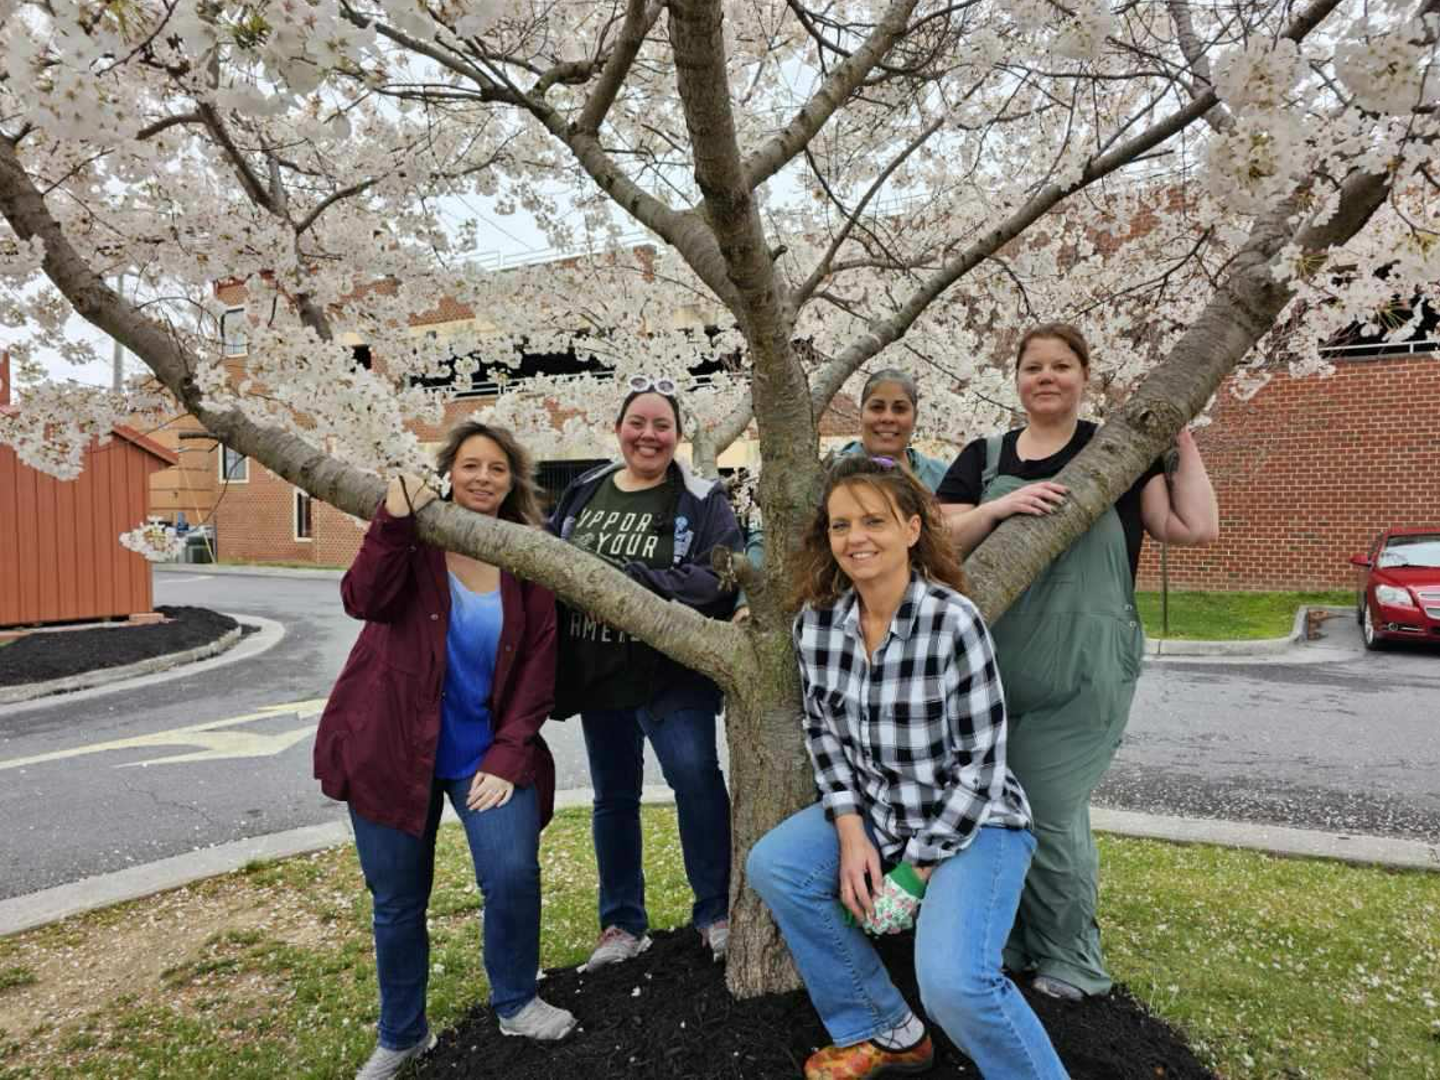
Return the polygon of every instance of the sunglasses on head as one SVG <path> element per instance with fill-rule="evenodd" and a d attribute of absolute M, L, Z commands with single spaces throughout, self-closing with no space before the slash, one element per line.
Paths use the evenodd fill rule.
<path fill-rule="evenodd" d="M 677 393 L 678 388 L 674 381 L 666 377 L 654 378 L 648 375 L 637 374 L 630 377 L 627 384 L 629 390 L 636 393 L 655 392 L 667 397 L 674 397 Z"/>

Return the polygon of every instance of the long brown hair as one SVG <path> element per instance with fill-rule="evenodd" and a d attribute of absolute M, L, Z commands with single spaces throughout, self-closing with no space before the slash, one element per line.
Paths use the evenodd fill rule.
<path fill-rule="evenodd" d="M 511 471 L 511 489 L 499 507 L 497 516 L 501 519 L 524 525 L 538 526 L 542 520 L 534 463 L 529 454 L 509 429 L 472 420 L 458 422 L 449 430 L 436 456 L 436 471 L 448 478 L 462 444 L 471 437 L 483 436 L 494 442 L 506 456 Z M 448 492 L 444 497 L 448 501 L 452 494 Z"/>
<path fill-rule="evenodd" d="M 932 494 L 909 471 L 888 458 L 874 458 L 861 454 L 843 455 L 829 470 L 820 504 L 813 519 L 802 535 L 797 568 L 791 595 L 792 610 L 803 606 L 824 607 L 832 605 L 851 584 L 835 560 L 830 547 L 828 501 L 835 490 L 840 487 L 869 489 L 879 495 L 900 523 L 918 515 L 921 522 L 919 538 L 910 549 L 910 567 L 925 577 L 964 592 L 965 576 Z"/>

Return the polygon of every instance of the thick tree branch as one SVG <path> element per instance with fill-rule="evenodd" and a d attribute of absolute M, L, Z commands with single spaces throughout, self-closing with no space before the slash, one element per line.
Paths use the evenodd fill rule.
<path fill-rule="evenodd" d="M 804 508 L 812 504 L 819 475 L 817 428 L 807 395 L 806 375 L 792 352 L 790 340 L 791 322 L 788 306 L 782 300 L 754 194 L 741 163 L 731 103 L 723 35 L 723 6 L 704 0 L 672 0 L 669 25 L 679 90 L 694 153 L 696 181 L 703 195 L 703 208 L 724 258 L 729 278 L 740 299 L 739 317 L 751 351 L 753 391 L 765 468 L 761 474 L 759 500 L 767 525 L 783 538 Z M 766 576 L 782 574 L 786 544 L 767 545 Z"/>
<path fill-rule="evenodd" d="M 1338 210 L 1326 222 L 1293 232 L 1287 222 L 1298 206 L 1293 198 L 1257 223 L 1212 300 L 1164 361 L 1146 377 L 1129 400 L 1101 428 L 1084 450 L 1054 479 L 1068 487 L 1071 495 L 1058 512 L 1038 518 L 1018 515 L 1001 523 L 972 554 L 965 564 L 972 597 L 988 621 L 997 620 L 1036 575 L 1089 528 L 1173 441 L 1181 428 L 1201 410 L 1233 368 L 1272 326 L 1294 292 L 1273 277 L 1271 260 L 1293 238 L 1305 251 L 1319 255 L 1357 234 L 1389 196 L 1390 178 L 1381 174 L 1354 173 L 1344 183 Z"/>
<path fill-rule="evenodd" d="M 743 167 L 746 189 L 753 191 L 802 152 L 838 108 L 845 104 L 906 31 L 909 18 L 918 0 L 893 0 L 866 41 L 827 75 L 812 97 L 778 134 L 747 158 Z"/>
<path fill-rule="evenodd" d="M 384 482 L 313 447 L 298 436 L 254 422 L 236 410 L 213 409 L 204 400 L 192 376 L 197 361 L 167 327 L 145 316 L 111 289 L 72 246 L 20 162 L 12 141 L 0 140 L 0 212 L 21 241 L 39 237 L 44 246 L 43 272 L 81 316 L 141 358 L 180 403 L 221 441 L 314 496 L 356 517 L 369 518 L 383 498 Z M 429 543 L 490 561 L 545 586 L 607 623 L 647 641 L 685 665 L 712 676 L 728 691 L 751 679 L 752 656 L 743 633 L 728 623 L 707 619 L 684 605 L 663 600 L 596 558 L 578 555 L 574 547 L 543 532 L 467 512 L 450 504 L 435 503 L 417 515 L 418 535 Z"/>

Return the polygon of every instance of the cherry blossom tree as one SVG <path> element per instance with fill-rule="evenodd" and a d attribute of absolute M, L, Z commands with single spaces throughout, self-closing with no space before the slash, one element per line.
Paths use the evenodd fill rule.
<path fill-rule="evenodd" d="M 121 416 L 154 407 L 157 383 L 227 445 L 343 510 L 368 518 L 391 471 L 425 467 L 413 424 L 438 419 L 443 396 L 418 381 L 454 366 L 459 385 L 534 352 L 580 348 L 614 373 L 685 374 L 703 362 L 721 370 L 687 396 L 695 463 L 710 471 L 723 448 L 751 432 L 764 458 L 755 495 L 770 538 L 762 571 L 735 563 L 755 614 L 745 627 L 703 620 L 551 538 L 437 503 L 418 516 L 422 537 L 510 568 L 717 679 L 726 691 L 737 855 L 729 981 L 738 994 L 793 985 L 786 950 L 743 879 L 743 853 L 762 830 L 814 796 L 797 723 L 797 679 L 782 596 L 790 544 L 821 483 L 817 422 L 830 400 L 878 364 L 913 369 L 926 391 L 923 436 L 954 440 L 1003 425 L 1013 404 L 1005 352 L 1027 321 L 1078 320 L 1095 342 L 1103 428 L 1062 477 L 1074 495 L 1062 513 L 1003 523 L 967 563 L 977 603 L 991 619 L 1158 456 L 1236 368 L 1255 387 L 1280 355 L 1297 372 L 1321 371 L 1320 344 L 1348 325 L 1378 326 L 1436 281 L 1436 0 L 1323 0 L 1192 5 L 1183 0 L 366 0 L 0 0 L 0 315 L 25 407 L 0 419 L 0 438 L 37 467 L 73 474 L 84 445 Z M 543 451 L 609 428 L 615 402 L 592 381 L 535 378 L 502 395 L 490 411 Z M 125 345 L 155 378 L 118 394 L 45 378 L 43 356 L 89 357 L 65 330 L 73 313 Z M 475 255 L 486 243 L 469 205 L 533 216 L 555 246 L 591 255 L 496 273 Z M 218 281 L 243 282 L 253 323 L 243 372 L 224 364 Z M 447 296 L 478 313 L 473 333 L 435 342 L 412 335 L 407 320 Z M 379 358 L 372 368 L 355 363 L 357 340 Z"/>

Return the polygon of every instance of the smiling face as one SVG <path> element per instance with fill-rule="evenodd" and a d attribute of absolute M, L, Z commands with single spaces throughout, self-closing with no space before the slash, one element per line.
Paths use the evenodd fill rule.
<path fill-rule="evenodd" d="M 1078 415 L 1088 372 L 1070 346 L 1061 339 L 1052 337 L 1036 337 L 1027 344 L 1017 366 L 1016 382 L 1021 405 L 1030 418 L 1061 419 Z"/>
<path fill-rule="evenodd" d="M 501 446 L 488 436 L 474 435 L 464 441 L 457 452 L 450 474 L 453 501 L 467 510 L 496 517 L 500 508 L 512 487 L 513 479 L 510 461 Z"/>
<path fill-rule="evenodd" d="M 828 531 L 831 554 L 844 574 L 859 587 L 895 582 L 901 578 L 908 578 L 910 570 L 910 550 L 919 539 L 922 519 L 916 514 L 903 521 L 893 499 L 868 484 L 842 483 L 832 491 L 827 503 Z"/>
<path fill-rule="evenodd" d="M 627 469 L 637 480 L 650 481 L 663 477 L 674 456 L 678 438 L 675 408 L 669 399 L 654 393 L 642 393 L 633 399 L 616 425 L 616 434 Z"/>
<path fill-rule="evenodd" d="M 866 453 L 872 456 L 885 456 L 896 457 L 904 453 L 909 444 L 916 422 L 916 408 L 905 388 L 896 382 L 881 382 L 872 387 L 870 394 L 862 404 L 862 444 Z"/>

